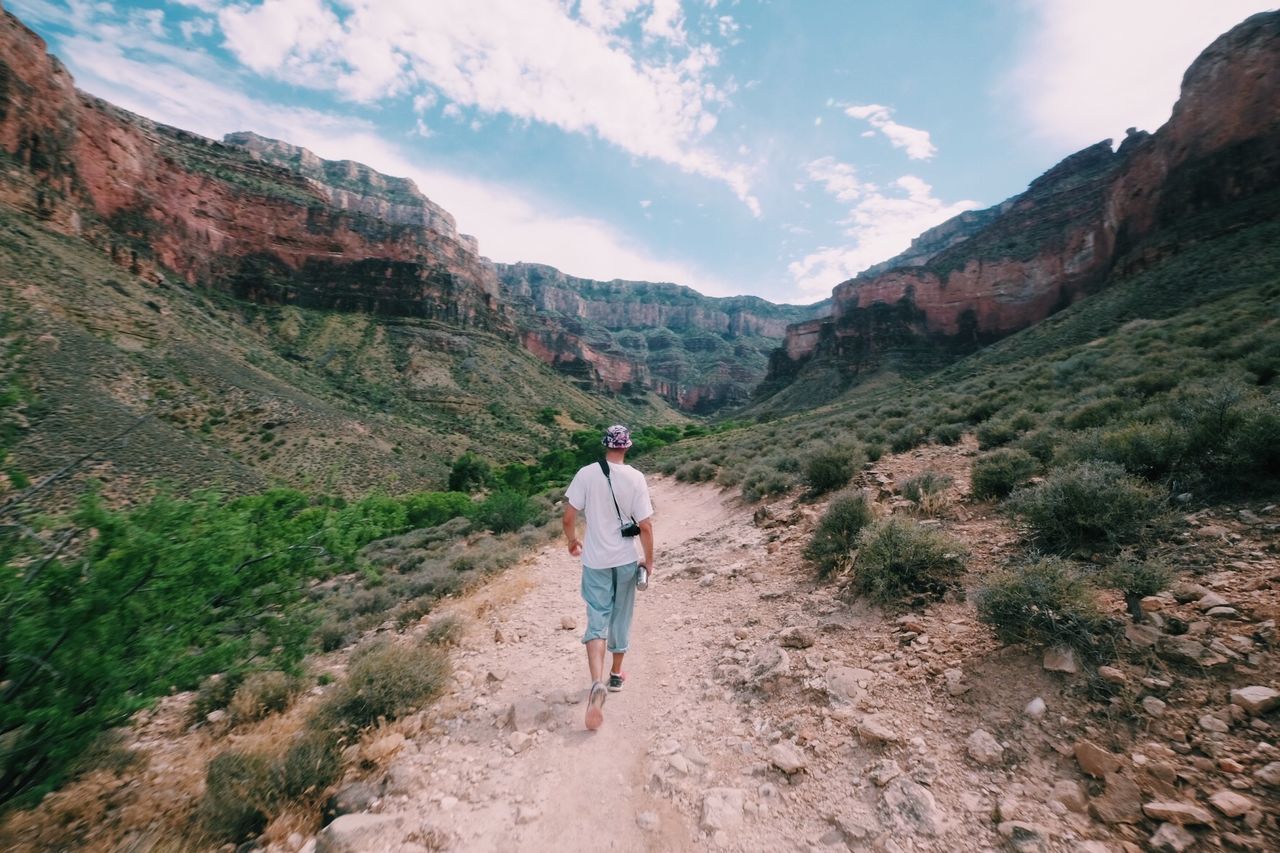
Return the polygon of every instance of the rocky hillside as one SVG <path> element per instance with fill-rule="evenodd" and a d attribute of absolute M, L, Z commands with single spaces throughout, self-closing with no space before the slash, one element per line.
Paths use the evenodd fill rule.
<path fill-rule="evenodd" d="M 357 164 L 325 162 L 304 150 L 243 133 L 218 142 L 151 122 L 81 92 L 41 39 L 6 12 L 0 12 L 0 328 L 7 358 L 0 373 L 5 391 L 3 450 L 23 479 L 39 477 L 90 451 L 108 460 L 90 467 L 114 495 L 142 497 L 157 479 L 184 489 L 211 485 L 236 492 L 281 483 L 353 493 L 440 487 L 452 458 L 473 449 L 496 461 L 528 461 L 561 445 L 574 425 L 630 416 L 651 423 L 679 418 L 655 396 L 640 394 L 613 403 L 591 397 L 519 347 L 512 311 L 501 303 L 495 269 L 443 211 L 406 180 L 389 178 Z M 563 413 L 559 421 L 535 423 L 547 406 Z"/>
<path fill-rule="evenodd" d="M 791 326 L 783 346 L 771 356 L 769 375 L 759 393 L 767 408 L 797 408 L 819 402 L 882 369 L 924 371 L 1033 324 L 1122 277 L 1177 252 L 1180 241 L 1206 239 L 1275 216 L 1280 184 L 1280 12 L 1255 15 L 1215 41 L 1187 71 L 1172 118 L 1154 134 L 1132 131 L 1115 152 L 1108 140 L 1075 153 L 1033 182 L 1027 191 L 986 211 L 967 213 L 922 236 L 907 253 L 834 287 L 832 316 Z M 1199 225 L 1193 235 L 1178 227 L 1193 216 Z"/>
<path fill-rule="evenodd" d="M 497 266 L 503 297 L 517 312 L 521 338 L 527 349 L 586 387 L 626 395 L 650 390 L 680 410 L 704 413 L 744 403 L 764 375 L 768 354 L 782 339 L 788 325 L 817 316 L 827 308 L 826 302 L 811 306 L 776 305 L 753 296 L 713 298 L 679 285 L 621 281 L 603 282 L 569 276 L 549 266 L 525 263 Z"/>

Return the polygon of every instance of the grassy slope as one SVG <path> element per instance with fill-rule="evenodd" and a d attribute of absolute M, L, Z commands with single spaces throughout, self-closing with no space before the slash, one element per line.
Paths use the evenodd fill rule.
<path fill-rule="evenodd" d="M 631 407 L 585 395 L 518 347 L 514 341 L 430 322 L 257 306 L 193 290 L 176 281 L 147 281 L 129 274 L 81 241 L 56 235 L 21 215 L 0 208 L 0 303 L 9 350 L 7 370 L 14 367 L 28 401 L 14 448 L 13 466 L 34 478 L 49 473 L 145 416 L 151 416 L 86 469 L 108 480 L 107 495 L 135 498 L 163 479 L 182 491 L 209 484 L 236 493 L 275 484 L 318 487 L 353 495 L 379 489 L 393 492 L 441 487 L 451 459 L 470 448 L 498 462 L 533 458 L 564 442 L 563 426 L 536 424 L 537 411 L 551 405 L 584 425 L 627 416 L 651 423 L 681 419 L 655 398 Z"/>
<path fill-rule="evenodd" d="M 1280 369 L 1280 222 L 1272 221 L 1220 235 L 1213 240 L 1186 243 L 1148 270 L 1122 278 L 1106 290 L 1036 325 L 920 380 L 884 376 L 851 391 L 831 405 L 724 434 L 690 441 L 662 451 L 658 459 L 671 471 L 689 459 L 706 459 L 719 465 L 721 482 L 736 484 L 748 468 L 763 465 L 793 476 L 799 456 L 833 442 L 887 444 L 924 440 L 938 425 L 1006 420 L 1021 412 L 1034 423 L 1020 434 L 1040 428 L 1071 431 L 1067 420 L 1085 405 L 1118 399 L 1111 420 L 1160 416 L 1202 390 L 1230 383 L 1274 395 Z M 1187 221 L 1184 229 L 1194 234 L 1196 222 Z"/>

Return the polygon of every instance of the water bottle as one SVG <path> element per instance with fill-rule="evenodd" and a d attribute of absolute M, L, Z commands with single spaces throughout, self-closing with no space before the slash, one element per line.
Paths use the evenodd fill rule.
<path fill-rule="evenodd" d="M 643 563 L 638 566 L 636 589 L 642 591 L 648 588 L 648 572 L 647 568 Z"/>

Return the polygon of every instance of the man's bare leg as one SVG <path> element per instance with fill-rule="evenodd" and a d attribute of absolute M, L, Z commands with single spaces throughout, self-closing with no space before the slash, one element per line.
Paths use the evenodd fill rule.
<path fill-rule="evenodd" d="M 602 639 L 595 639 L 587 641 L 588 662 L 592 679 L 592 689 L 588 696 L 585 718 L 586 729 L 595 730 L 603 724 L 603 703 L 607 694 L 603 684 L 606 648 L 606 641 Z M 598 697 L 598 701 L 593 701 Z"/>
<path fill-rule="evenodd" d="M 592 683 L 604 680 L 604 667 L 606 652 L 606 639 L 591 639 L 586 644 L 586 648 Z"/>
<path fill-rule="evenodd" d="M 611 674 L 620 674 L 622 671 L 623 659 L 625 653 L 620 652 L 612 653 L 612 663 Z"/>

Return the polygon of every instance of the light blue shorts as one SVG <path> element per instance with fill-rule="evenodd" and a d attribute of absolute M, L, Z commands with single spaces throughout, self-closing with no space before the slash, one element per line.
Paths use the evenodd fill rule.
<path fill-rule="evenodd" d="M 635 600 L 638 561 L 612 568 L 602 569 L 583 567 L 582 573 L 581 594 L 587 605 L 587 628 L 582 640 L 583 644 L 596 639 L 608 639 L 608 652 L 621 653 L 628 651 L 630 630 Z"/>

